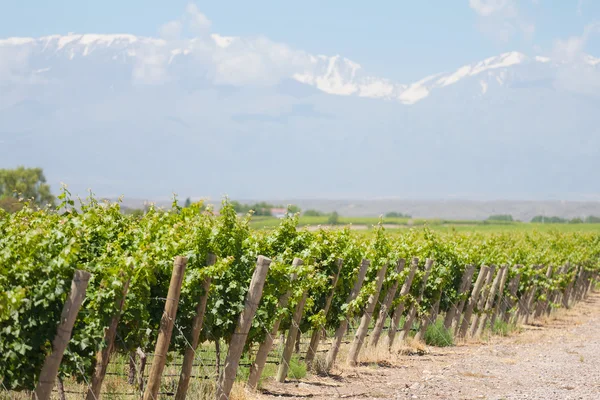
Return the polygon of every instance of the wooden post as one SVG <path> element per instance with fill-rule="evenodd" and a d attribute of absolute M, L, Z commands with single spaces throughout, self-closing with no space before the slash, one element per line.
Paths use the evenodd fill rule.
<path fill-rule="evenodd" d="M 576 279 L 577 267 L 575 267 L 575 274 L 569 281 L 563 295 L 563 306 L 566 310 L 570 308 L 570 300 L 571 294 L 575 279 Z M 567 267 L 569 270 L 570 266 L 570 265 L 567 261 Z"/>
<path fill-rule="evenodd" d="M 434 295 L 432 299 L 433 303 L 430 309 L 426 314 L 422 316 L 420 325 L 419 330 L 415 336 L 415 340 L 420 341 L 424 340 L 425 334 L 428 328 L 431 323 L 435 323 L 439 309 L 441 298 L 442 292 L 440 288 Z"/>
<path fill-rule="evenodd" d="M 314 328 L 312 334 L 309 346 L 305 357 L 305 361 L 307 369 L 311 369 L 314 358 L 318 349 L 319 344 L 323 327 L 319 326 Z M 323 310 L 324 312 L 324 318 L 326 319 L 334 297 L 337 285 L 343 264 L 343 260 L 339 259 L 335 261 L 338 266 L 337 273 L 333 279 L 332 286 L 329 296 L 327 297 L 325 306 Z"/>
<path fill-rule="evenodd" d="M 379 314 L 370 337 L 369 346 L 371 347 L 375 347 L 379 340 L 382 331 L 388 316 L 388 312 L 395 297 L 400 282 L 396 278 L 391 287 L 388 290 L 384 299 L 380 307 Z M 400 259 L 397 263 L 395 274 L 399 275 L 403 271 L 406 262 L 405 259 Z"/>
<path fill-rule="evenodd" d="M 326 370 L 329 371 L 333 366 L 337 357 L 341 343 L 348 327 L 348 319 L 344 318 L 336 330 L 333 340 L 333 342 L 326 356 Z M 348 304 L 355 300 L 359 293 L 365 278 L 370 262 L 369 260 L 363 259 L 360 266 L 353 288 L 346 300 L 346 304 Z"/>
<path fill-rule="evenodd" d="M 468 331 L 473 310 L 479 298 L 480 293 L 491 267 L 483 265 L 481 267 L 476 281 L 465 309 L 464 312 L 462 323 L 459 328 L 458 333 L 458 337 L 464 338 Z"/>
<path fill-rule="evenodd" d="M 143 352 L 141 348 L 137 347 L 136 353 L 139 357 L 140 361 L 140 365 L 138 377 L 138 391 L 143 394 L 144 386 L 144 377 L 145 369 L 147 361 L 147 357 L 145 353 Z"/>
<path fill-rule="evenodd" d="M 427 282 L 433 265 L 433 259 L 426 259 L 424 275 L 421 283 L 421 287 L 417 298 L 415 304 L 411 305 L 411 310 L 409 313 L 401 333 L 401 340 L 405 340 L 408 336 L 410 330 L 417 315 L 417 307 L 423 300 L 424 293 L 426 289 Z"/>
<path fill-rule="evenodd" d="M 481 292 L 480 297 L 477 303 L 476 308 L 477 313 L 475 315 L 469 331 L 469 336 L 475 336 L 476 331 L 478 327 L 482 312 L 485 305 L 492 286 L 492 282 L 496 269 L 496 265 L 491 265 L 488 274 L 484 287 Z"/>
<path fill-rule="evenodd" d="M 278 382 L 283 383 L 286 379 L 290 361 L 292 356 L 297 335 L 299 335 L 299 328 L 308 293 L 306 288 L 301 298 L 295 308 L 292 318 L 291 324 L 289 329 L 277 374 L 276 379 Z"/>
<path fill-rule="evenodd" d="M 85 296 L 86 291 L 90 277 L 90 273 L 86 271 L 76 270 L 71 283 L 71 289 L 68 297 L 64 305 L 58 325 L 56 335 L 52 343 L 52 352 L 45 359 L 40 375 L 38 383 L 32 395 L 32 399 L 37 400 L 49 400 L 65 350 L 70 340 L 73 326 Z"/>
<path fill-rule="evenodd" d="M 267 359 L 268 355 L 272 348 L 274 339 L 278 332 L 282 317 L 280 317 L 275 320 L 270 332 L 267 335 L 264 341 L 260 345 L 256 355 L 254 363 L 251 366 L 248 381 L 246 386 L 252 390 L 256 389 Z M 286 308 L 291 294 L 291 288 L 287 292 L 282 295 L 278 301 L 278 309 Z M 296 258 L 293 261 L 292 266 L 296 269 L 303 264 L 302 259 Z M 296 278 L 295 273 L 290 280 L 293 282 Z"/>
<path fill-rule="evenodd" d="M 202 285 L 202 294 L 197 304 L 194 317 L 192 321 L 192 330 L 188 347 L 186 347 L 175 398 L 175 400 L 185 400 L 192 371 L 193 363 L 199 342 L 200 334 L 202 329 L 211 282 L 211 276 L 206 276 Z M 213 266 L 216 262 L 216 255 L 209 253 L 207 257 L 207 266 Z"/>
<path fill-rule="evenodd" d="M 147 383 L 142 400 L 153 400 L 157 399 L 162 375 L 165 365 L 173 328 L 177 312 L 183 279 L 187 262 L 187 258 L 178 256 L 175 260 L 164 310 L 161 318 L 160 329 L 155 347 L 154 356 Z"/>
<path fill-rule="evenodd" d="M 136 380 L 137 371 L 136 370 L 136 352 L 132 351 L 131 350 L 128 354 L 128 365 L 128 382 L 130 385 L 134 385 Z"/>
<path fill-rule="evenodd" d="M 511 320 L 511 313 L 514 313 L 514 308 L 517 302 L 516 296 L 518 291 L 521 274 L 519 271 L 511 280 L 508 287 L 509 295 L 507 299 L 501 306 L 500 312 L 500 316 L 501 320 L 507 323 Z M 517 269 L 521 266 L 517 265 Z"/>
<path fill-rule="evenodd" d="M 240 360 L 253 319 L 260 302 L 264 285 L 271 261 L 270 259 L 259 255 L 256 267 L 246 297 L 244 309 L 241 314 L 230 342 L 229 347 L 222 374 L 221 374 L 217 388 L 217 400 L 228 400 L 235 380 Z"/>
<path fill-rule="evenodd" d="M 534 319 L 539 318 L 545 311 L 549 303 L 549 298 L 551 293 L 544 287 L 542 294 L 545 298 L 544 300 L 538 299 L 535 309 Z M 547 269 L 545 277 L 547 283 L 552 278 L 553 268 L 550 264 Z"/>
<path fill-rule="evenodd" d="M 405 303 L 403 298 L 410 293 L 410 291 L 414 277 L 418 267 L 419 259 L 416 257 L 414 257 L 411 262 L 411 267 L 408 275 L 401 289 L 399 296 L 400 300 L 393 313 L 388 331 L 388 335 L 384 339 L 384 345 L 389 349 L 391 348 L 395 339 L 397 333 L 401 318 L 405 308 Z"/>
<path fill-rule="evenodd" d="M 474 265 L 467 265 L 463 274 L 460 286 L 459 287 L 458 294 L 460 297 L 458 304 L 452 304 L 447 312 L 445 316 L 444 325 L 445 329 L 451 329 L 454 324 L 457 314 L 459 317 L 461 313 L 467 298 L 467 293 L 470 288 L 473 274 L 475 269 Z"/>
<path fill-rule="evenodd" d="M 583 273 L 583 267 L 579 266 L 577 268 L 577 273 L 575 277 L 573 288 L 571 292 L 571 297 L 570 301 L 574 306 L 578 301 L 579 291 L 581 278 Z"/>
<path fill-rule="evenodd" d="M 489 313 L 492 308 L 494 304 L 495 298 L 503 276 L 506 271 L 507 267 L 503 266 L 499 271 L 494 280 L 485 304 L 482 315 L 480 319 L 479 324 L 476 330 L 475 335 L 477 337 L 481 336 L 484 330 L 489 317 Z"/>
<path fill-rule="evenodd" d="M 361 347 L 367 334 L 372 315 L 377 304 L 382 285 L 387 271 L 387 264 L 384 264 L 377 273 L 375 284 L 375 291 L 369 296 L 364 313 L 362 315 L 360 324 L 355 334 L 346 363 L 351 366 L 356 366 Z"/>
<path fill-rule="evenodd" d="M 504 299 L 503 294 L 504 296 L 504 290 L 509 273 L 509 265 L 504 265 L 501 270 L 502 275 L 500 283 L 498 290 L 498 297 L 491 317 L 490 324 L 492 328 L 494 327 L 500 311 L 500 308 Z"/>
<path fill-rule="evenodd" d="M 523 313 L 521 317 L 521 323 L 526 324 L 528 324 L 530 315 L 531 315 L 533 302 L 534 302 L 535 296 L 537 292 L 537 286 L 535 283 L 531 286 L 530 290 L 525 297 L 524 307 L 523 309 Z"/>
<path fill-rule="evenodd" d="M 107 369 L 109 363 L 110 355 L 113 349 L 118 325 L 124 306 L 130 281 L 130 278 L 125 282 L 121 296 L 117 303 L 117 313 L 112 318 L 109 327 L 105 329 L 104 340 L 104 348 L 97 353 L 95 370 L 91 380 L 91 384 L 86 395 L 86 400 L 96 400 L 100 398 L 101 388 Z"/>
<path fill-rule="evenodd" d="M 548 316 L 551 314 L 553 307 L 556 303 L 560 301 L 560 291 L 556 289 L 549 294 L 549 297 L 545 310 L 546 315 Z M 566 270 L 566 266 L 564 264 L 556 273 L 555 277 L 557 280 L 561 278 L 564 274 Z"/>
<path fill-rule="evenodd" d="M 594 290 L 594 285 L 596 280 L 597 274 L 596 272 L 591 272 L 588 281 L 588 285 L 586 289 L 586 296 L 593 292 Z"/>
<path fill-rule="evenodd" d="M 528 287 L 518 300 L 518 308 L 515 319 L 515 323 L 520 324 L 524 323 L 526 314 L 528 313 L 527 309 L 529 300 L 532 296 L 532 292 L 534 292 L 534 285 Z"/>
<path fill-rule="evenodd" d="M 585 278 L 584 279 L 585 274 L 585 270 L 583 266 L 579 266 L 579 272 L 576 280 L 572 298 L 574 304 L 580 301 L 582 296 L 581 290 L 582 288 L 582 284 Z"/>

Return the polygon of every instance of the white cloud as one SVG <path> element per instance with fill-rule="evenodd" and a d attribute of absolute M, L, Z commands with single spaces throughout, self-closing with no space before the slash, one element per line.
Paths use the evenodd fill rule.
<path fill-rule="evenodd" d="M 516 0 L 469 0 L 469 5 L 478 15 L 480 19 L 479 24 L 479 29 L 500 42 L 507 42 L 520 33 L 528 42 L 532 39 L 535 32 L 535 25 L 522 16 L 516 4 Z"/>
<path fill-rule="evenodd" d="M 581 60 L 584 54 L 584 48 L 590 36 L 595 33 L 600 33 L 600 24 L 597 23 L 586 26 L 581 36 L 572 36 L 566 39 L 559 39 L 554 42 L 553 51 L 553 58 L 558 61 L 569 62 L 576 62 Z"/>
<path fill-rule="evenodd" d="M 159 29 L 159 35 L 165 39 L 179 39 L 183 34 L 187 37 L 200 36 L 205 36 L 210 32 L 211 22 L 198 8 L 196 4 L 189 2 L 185 9 L 185 13 L 178 19 L 170 21 L 162 25 Z"/>
<path fill-rule="evenodd" d="M 0 45 L 0 82 L 25 83 L 35 83 L 44 79 L 33 71 L 31 71 L 30 64 L 31 49 L 28 46 Z"/>
<path fill-rule="evenodd" d="M 169 75 L 167 70 L 169 57 L 166 46 L 161 46 L 157 43 L 151 43 L 141 46 L 136 52 L 135 63 L 132 70 L 132 78 L 134 83 L 139 84 L 162 84 L 169 80 Z"/>
<path fill-rule="evenodd" d="M 486 17 L 490 16 L 493 14 L 500 12 L 516 13 L 514 6 L 510 0 L 469 0 L 469 4 L 471 8 L 475 10 L 479 15 Z"/>
<path fill-rule="evenodd" d="M 188 3 L 186 9 L 186 13 L 185 18 L 189 25 L 190 30 L 194 33 L 199 34 L 209 31 L 211 26 L 211 22 L 204 14 L 200 12 L 196 4 L 192 3 Z"/>
<path fill-rule="evenodd" d="M 174 20 L 164 24 L 159 28 L 159 34 L 161 38 L 168 39 L 176 39 L 180 38 L 183 30 L 182 22 L 178 20 Z"/>
<path fill-rule="evenodd" d="M 594 65 L 590 65 L 590 57 L 585 53 L 585 49 L 587 42 L 592 35 L 600 33 L 600 23 L 587 25 L 580 36 L 572 36 L 566 39 L 555 40 L 553 48 L 552 55 L 553 60 L 565 63 L 565 68 L 560 69 L 557 74 L 555 82 L 556 86 L 562 89 L 585 94 L 596 96 L 600 93 L 600 71 Z"/>
<path fill-rule="evenodd" d="M 165 46 L 143 49 L 137 57 L 133 74 L 134 82 L 144 84 L 155 84 L 178 78 L 175 71 L 181 72 L 181 68 L 189 72 L 193 70 L 192 75 L 207 79 L 217 84 L 238 85 L 270 85 L 278 83 L 281 79 L 289 77 L 299 70 L 305 70 L 311 68 L 310 57 L 305 53 L 291 48 L 285 44 L 274 42 L 263 36 L 248 38 L 226 37 L 210 33 L 211 22 L 198 8 L 194 3 L 189 3 L 183 16 L 179 19 L 171 21 L 161 26 L 159 31 Z M 179 64 L 174 70 L 168 67 L 170 63 Z"/>

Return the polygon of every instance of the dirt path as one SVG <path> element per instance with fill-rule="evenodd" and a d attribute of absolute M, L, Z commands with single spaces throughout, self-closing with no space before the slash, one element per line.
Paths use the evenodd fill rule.
<path fill-rule="evenodd" d="M 354 369 L 335 371 L 339 375 L 324 377 L 312 377 L 302 381 L 283 384 L 268 383 L 266 387 L 272 394 L 258 396 L 262 399 L 272 399 L 276 397 L 326 399 L 338 398 L 383 399 L 589 399 L 600 400 L 600 294 L 596 293 L 570 311 L 561 311 L 541 325 L 524 327 L 524 331 L 507 338 L 493 337 L 486 343 L 471 343 L 443 349 L 428 347 L 426 355 L 398 356 L 386 361 Z"/>

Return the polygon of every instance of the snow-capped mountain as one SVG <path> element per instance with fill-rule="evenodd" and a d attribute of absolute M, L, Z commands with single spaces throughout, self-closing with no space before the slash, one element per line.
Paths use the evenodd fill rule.
<path fill-rule="evenodd" d="M 54 188 L 62 181 L 82 195 L 89 186 L 102 195 L 163 196 L 174 191 L 184 195 L 224 194 L 256 198 L 279 197 L 401 196 L 405 197 L 478 196 L 502 198 L 544 197 L 567 193 L 571 197 L 600 193 L 600 183 L 592 178 L 600 168 L 600 114 L 600 59 L 585 54 L 567 58 L 560 55 L 530 56 L 517 52 L 506 53 L 412 82 L 398 82 L 370 74 L 357 63 L 340 56 L 313 55 L 261 37 L 245 38 L 210 34 L 192 39 L 163 39 L 122 35 L 67 34 L 36 38 L 0 39 L 0 168 L 24 164 L 42 166 Z"/>
<path fill-rule="evenodd" d="M 216 34 L 190 40 L 171 41 L 125 34 L 102 35 L 96 34 L 70 34 L 33 38 L 11 38 L 0 40 L 0 53 L 5 59 L 12 55 L 17 66 L 8 63 L 9 74 L 0 75 L 0 79 L 18 79 L 33 82 L 72 77 L 74 65 L 91 64 L 119 72 L 115 76 L 145 83 L 159 83 L 169 80 L 188 81 L 192 79 L 203 79 L 219 84 L 247 84 L 253 79 L 251 71 L 248 82 L 227 76 L 248 68 L 255 68 L 269 72 L 275 69 L 277 79 L 291 78 L 297 81 L 314 87 L 328 94 L 396 100 L 409 105 L 419 102 L 439 90 L 466 80 L 477 80 L 481 95 L 485 94 L 490 87 L 509 84 L 522 77 L 522 71 L 514 72 L 523 67 L 542 75 L 547 75 L 560 68 L 561 64 L 543 56 L 530 57 L 518 52 L 509 52 L 474 63 L 462 66 L 452 72 L 444 72 L 426 77 L 414 83 L 399 83 L 383 78 L 369 75 L 358 63 L 338 55 L 334 56 L 314 55 L 293 51 L 262 38 L 254 39 L 221 36 Z M 585 55 L 581 60 L 581 65 L 596 70 L 600 70 L 600 59 Z M 268 81 L 271 85 L 277 81 Z"/>

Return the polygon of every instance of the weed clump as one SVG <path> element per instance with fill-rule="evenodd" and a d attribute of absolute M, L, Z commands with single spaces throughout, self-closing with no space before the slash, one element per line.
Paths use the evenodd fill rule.
<path fill-rule="evenodd" d="M 453 336 L 449 330 L 444 327 L 442 320 L 437 320 L 435 323 L 430 325 L 427 329 L 425 333 L 424 339 L 426 344 L 431 346 L 440 347 L 454 346 L 454 340 Z"/>

